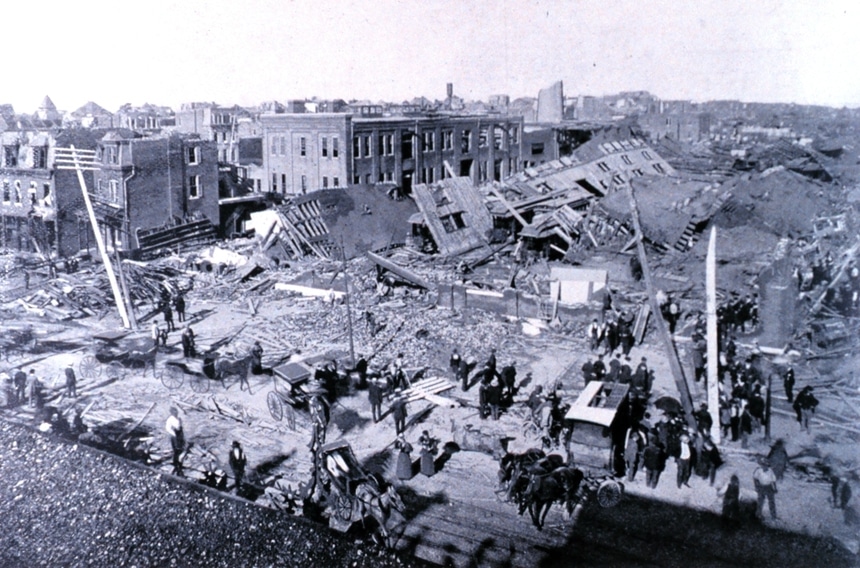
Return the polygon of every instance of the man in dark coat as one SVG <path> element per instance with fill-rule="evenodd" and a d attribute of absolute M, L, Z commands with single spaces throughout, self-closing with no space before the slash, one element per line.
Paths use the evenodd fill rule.
<path fill-rule="evenodd" d="M 72 398 L 77 398 L 76 387 L 76 377 L 71 361 L 67 366 L 65 370 L 66 384 L 66 396 Z"/>
<path fill-rule="evenodd" d="M 593 367 L 593 371 L 595 380 L 599 381 L 603 381 L 606 375 L 606 368 L 605 364 L 603 360 L 603 356 L 601 353 L 598 357 L 597 361 L 594 362 Z"/>
<path fill-rule="evenodd" d="M 646 485 L 651 488 L 656 488 L 660 475 L 665 468 L 666 458 L 666 454 L 661 444 L 654 437 L 645 448 L 643 452 L 643 465 L 646 470 Z"/>
<path fill-rule="evenodd" d="M 235 486 L 237 491 L 240 489 L 244 475 L 247 459 L 239 442 L 234 440 L 231 449 L 229 457 L 229 464 L 234 475 L 235 481 Z"/>
<path fill-rule="evenodd" d="M 259 341 L 255 341 L 250 353 L 251 357 L 251 370 L 254 375 L 263 373 L 262 364 L 263 349 Z"/>
<path fill-rule="evenodd" d="M 379 382 L 375 377 L 368 382 L 368 399 L 371 407 L 372 417 L 375 423 L 382 419 L 382 405 L 383 399 L 381 386 Z"/>
<path fill-rule="evenodd" d="M 13 382 L 17 404 L 23 404 L 26 397 L 27 374 L 23 370 L 19 368 L 15 373 L 13 377 Z"/>
<path fill-rule="evenodd" d="M 789 366 L 784 374 L 783 383 L 784 388 L 787 399 L 789 403 L 793 403 L 793 391 L 795 383 L 795 373 L 793 367 Z"/>
<path fill-rule="evenodd" d="M 819 401 L 813 394 L 813 386 L 806 386 L 800 392 L 794 402 L 793 406 L 798 416 L 798 420 L 801 424 L 802 429 L 809 431 L 809 425 L 811 417 L 814 413 Z"/>
<path fill-rule="evenodd" d="M 449 366 L 452 373 L 456 375 L 459 369 L 460 363 L 462 359 L 456 348 L 454 348 L 449 360 Z"/>
<path fill-rule="evenodd" d="M 178 294 L 174 299 L 174 307 L 176 311 L 178 322 L 185 322 L 185 313 L 186 305 L 184 297 L 182 294 Z"/>
<path fill-rule="evenodd" d="M 163 309 L 163 313 L 166 327 L 168 332 L 176 330 L 175 325 L 173 319 L 173 312 L 170 306 L 170 302 L 165 302 Z"/>
<path fill-rule="evenodd" d="M 468 385 L 469 365 L 465 360 L 461 358 L 458 367 L 457 371 L 458 379 L 461 383 L 462 387 L 461 387 L 464 392 L 468 390 L 469 384 Z"/>
<path fill-rule="evenodd" d="M 406 420 L 408 415 L 407 408 L 407 403 L 405 398 L 403 396 L 396 398 L 392 406 L 392 412 L 395 425 L 395 431 L 397 435 L 399 435 L 405 432 L 406 424 Z"/>
<path fill-rule="evenodd" d="M 502 399 L 507 403 L 511 403 L 516 390 L 516 371 L 515 362 L 511 360 L 510 364 L 503 367 L 500 374 L 501 394 Z"/>

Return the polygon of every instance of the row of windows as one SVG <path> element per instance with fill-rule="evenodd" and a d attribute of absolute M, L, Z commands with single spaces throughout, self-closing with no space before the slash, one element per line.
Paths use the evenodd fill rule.
<path fill-rule="evenodd" d="M 339 137 L 332 137 L 322 136 L 320 139 L 320 148 L 321 156 L 327 158 L 338 158 L 340 152 Z M 273 136 L 271 139 L 271 155 L 276 156 L 286 156 L 288 147 L 286 136 Z M 299 137 L 299 156 L 307 156 L 308 152 L 307 137 Z"/>
<path fill-rule="evenodd" d="M 3 166 L 11 168 L 14 167 L 19 167 L 19 147 L 16 145 L 7 145 L 3 147 Z M 31 149 L 33 160 L 33 168 L 38 168 L 43 169 L 47 167 L 47 160 L 48 148 L 45 146 L 33 146 Z"/>
<path fill-rule="evenodd" d="M 20 180 L 15 180 L 14 183 L 8 179 L 2 180 L 2 200 L 4 204 L 13 204 L 20 205 L 27 202 L 31 205 L 36 205 L 39 199 L 46 200 L 46 204 L 49 205 L 49 201 L 51 188 L 50 183 L 42 183 L 42 196 L 37 198 L 38 190 L 38 183 L 34 181 L 30 182 L 27 192 L 27 197 L 24 196 L 24 191 Z"/>
<path fill-rule="evenodd" d="M 420 152 L 434 152 L 437 148 L 437 131 L 424 131 L 419 135 L 409 132 L 402 132 L 402 154 L 406 157 L 411 157 L 413 146 L 416 142 L 420 143 Z M 370 135 L 358 135 L 353 138 L 353 157 L 358 158 L 372 157 L 372 141 Z M 378 136 L 377 155 L 381 156 L 394 155 L 394 134 L 388 133 L 383 133 Z M 441 135 L 441 151 L 454 151 L 454 130 L 442 130 Z M 468 129 L 461 130 L 460 145 L 461 154 L 471 152 L 472 148 L 472 131 Z M 495 127 L 493 131 L 493 145 L 495 150 L 504 150 L 506 145 L 503 127 Z M 482 126 L 479 131 L 478 148 L 487 148 L 489 141 L 489 126 Z M 508 140 L 510 144 L 519 144 L 519 128 L 515 126 L 508 130 Z"/>
<path fill-rule="evenodd" d="M 271 191 L 276 193 L 280 190 L 282 192 L 287 192 L 287 178 L 286 174 L 282 174 L 272 173 L 272 186 Z M 322 189 L 328 189 L 329 187 L 340 188 L 340 179 L 336 176 L 331 178 L 332 184 L 333 185 L 329 186 L 329 176 L 322 176 Z M 300 181 L 300 187 L 302 194 L 306 193 L 309 189 L 307 176 L 302 174 Z M 279 183 L 279 177 L 280 179 L 280 186 Z"/>

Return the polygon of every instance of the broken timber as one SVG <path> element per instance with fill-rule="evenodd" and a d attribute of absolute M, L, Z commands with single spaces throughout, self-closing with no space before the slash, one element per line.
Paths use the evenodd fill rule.
<path fill-rule="evenodd" d="M 434 290 L 435 286 L 425 280 L 413 272 L 389 260 L 369 251 L 366 254 L 368 258 L 380 266 L 410 282 L 428 290 Z"/>
<path fill-rule="evenodd" d="M 668 330 L 665 320 L 661 317 L 655 317 L 654 322 L 664 345 L 667 357 L 669 361 L 671 370 L 680 394 L 680 400 L 684 409 L 687 422 L 692 429 L 697 429 L 697 423 L 693 415 L 693 408 L 692 399 L 676 349 Z M 657 300 L 642 236 L 642 232 L 639 222 L 639 215 L 638 208 L 631 183 L 626 183 L 626 190 L 629 201 L 632 219 L 635 231 L 638 237 L 636 242 L 638 254 L 652 309 L 655 314 L 660 314 L 659 304 Z"/>
<path fill-rule="evenodd" d="M 455 386 L 444 378 L 438 377 L 433 377 L 414 382 L 412 386 L 405 389 L 398 395 L 398 398 L 405 398 L 407 402 L 413 402 L 420 399 L 424 399 L 433 404 L 441 406 L 457 406 L 456 402 L 450 399 L 442 397 L 437 394 L 451 389 Z"/>

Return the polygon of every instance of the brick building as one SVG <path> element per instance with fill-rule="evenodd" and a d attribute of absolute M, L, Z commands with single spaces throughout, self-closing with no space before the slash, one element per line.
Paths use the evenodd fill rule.
<path fill-rule="evenodd" d="M 99 142 L 96 154 L 101 168 L 94 174 L 94 205 L 108 245 L 124 250 L 140 248 L 140 232 L 183 222 L 192 219 L 206 219 L 215 226 L 219 225 L 217 148 L 215 141 L 204 141 L 195 136 L 169 135 L 144 138 L 129 130 L 114 130 L 107 133 Z"/>
<path fill-rule="evenodd" d="M 250 112 L 239 106 L 225 107 L 216 105 L 212 103 L 187 103 L 182 105 L 180 110 L 176 115 L 176 122 L 175 131 L 186 133 L 196 133 L 204 140 L 216 141 L 218 161 L 222 163 L 230 163 L 234 164 L 238 162 L 238 141 L 244 134 L 242 124 L 247 124 L 251 116 Z"/>
<path fill-rule="evenodd" d="M 90 243 L 89 225 L 76 213 L 83 207 L 83 199 L 76 172 L 55 169 L 55 148 L 73 146 L 83 149 L 95 149 L 99 134 L 86 129 L 42 130 L 28 128 L 20 130 L 8 130 L 0 135 L 2 150 L 0 157 L 0 226 L 0 247 L 7 249 L 26 251 L 39 251 L 61 257 L 71 256 Z M 92 184 L 92 172 L 84 172 L 86 182 Z"/>
<path fill-rule="evenodd" d="M 263 169 L 267 175 L 262 185 L 265 189 L 276 193 L 301 194 L 316 190 L 344 186 L 348 184 L 392 182 L 408 193 L 414 183 L 430 183 L 450 176 L 445 164 L 449 165 L 456 177 L 469 176 L 476 185 L 498 180 L 520 171 L 523 158 L 522 149 L 523 122 L 521 117 L 497 117 L 469 115 L 431 115 L 387 117 L 368 112 L 356 116 L 345 114 L 273 114 L 260 116 L 263 133 Z"/>

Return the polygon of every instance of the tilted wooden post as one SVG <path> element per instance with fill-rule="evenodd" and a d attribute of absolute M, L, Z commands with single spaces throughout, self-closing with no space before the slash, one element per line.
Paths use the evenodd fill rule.
<path fill-rule="evenodd" d="M 670 335 L 665 321 L 661 316 L 660 308 L 653 285 L 649 266 L 644 246 L 642 230 L 640 225 L 638 208 L 633 191 L 632 185 L 628 181 L 626 188 L 630 204 L 632 218 L 635 232 L 638 237 L 636 241 L 637 250 L 652 309 L 655 315 L 654 322 L 660 337 L 664 344 L 665 351 L 669 362 L 671 371 L 679 392 L 680 401 L 684 410 L 687 423 L 691 428 L 696 429 L 697 425 L 693 412 L 692 399 L 674 343 Z"/>

